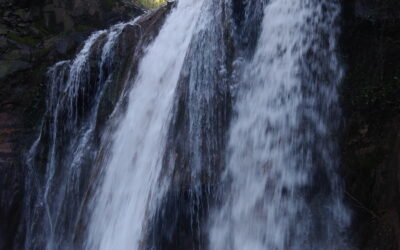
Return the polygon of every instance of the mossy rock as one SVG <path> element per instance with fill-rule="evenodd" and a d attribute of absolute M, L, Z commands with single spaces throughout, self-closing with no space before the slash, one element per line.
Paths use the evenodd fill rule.
<path fill-rule="evenodd" d="M 36 37 L 28 36 L 21 36 L 17 34 L 13 33 L 8 33 L 7 36 L 7 38 L 20 43 L 30 46 L 34 47 L 40 43 L 40 39 L 34 38 Z"/>

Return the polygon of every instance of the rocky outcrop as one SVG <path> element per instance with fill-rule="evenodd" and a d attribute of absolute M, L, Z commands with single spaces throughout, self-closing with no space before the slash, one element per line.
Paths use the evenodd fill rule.
<path fill-rule="evenodd" d="M 354 215 L 353 231 L 356 245 L 359 249 L 378 250 L 392 250 L 400 248 L 400 161 L 399 157 L 400 153 L 399 140 L 400 130 L 400 67 L 400 2 L 395 0 L 376 1 L 372 0 L 343 1 L 344 11 L 343 15 L 342 58 L 347 67 L 346 77 L 342 90 L 346 121 L 344 125 L 346 129 L 343 140 L 342 149 L 342 165 L 347 187 L 346 193 L 349 203 L 353 207 Z"/>

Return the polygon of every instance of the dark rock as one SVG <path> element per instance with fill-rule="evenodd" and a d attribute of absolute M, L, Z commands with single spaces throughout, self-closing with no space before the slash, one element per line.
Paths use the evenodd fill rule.
<path fill-rule="evenodd" d="M 16 60 L 0 60 L 0 79 L 3 79 L 17 72 L 25 70 L 31 68 L 32 66 L 29 62 Z"/>
<path fill-rule="evenodd" d="M 30 13 L 27 9 L 19 9 L 14 12 L 18 17 L 24 21 L 31 21 L 32 19 Z"/>
<path fill-rule="evenodd" d="M 0 35 L 5 35 L 9 32 L 7 27 L 4 25 L 0 23 Z"/>
<path fill-rule="evenodd" d="M 56 45 L 56 49 L 58 53 L 65 55 L 68 54 L 66 53 L 72 49 L 70 48 L 76 47 L 72 43 L 74 42 L 67 38 L 63 39 L 61 39 Z"/>
<path fill-rule="evenodd" d="M 398 97 L 400 93 L 400 82 L 398 78 L 400 74 L 400 32 L 400 2 L 389 0 L 378 1 L 374 0 L 355 0 L 351 1 L 343 1 L 343 32 L 341 44 L 343 54 L 342 60 L 346 63 L 347 71 L 345 81 L 342 88 L 346 125 L 342 146 L 342 167 L 347 187 L 347 196 L 349 203 L 353 206 L 354 216 L 353 231 L 356 245 L 359 249 L 384 250 L 399 249 L 400 233 L 399 229 L 400 223 L 398 216 L 400 212 L 400 181 L 399 177 L 400 163 L 399 159 L 400 151 L 398 135 L 400 126 L 400 102 Z"/>
<path fill-rule="evenodd" d="M 4 54 L 0 57 L 0 59 L 7 60 L 18 60 L 29 61 L 30 59 L 30 51 L 28 50 L 13 50 L 9 52 Z"/>
<path fill-rule="evenodd" d="M 357 0 L 354 4 L 355 17 L 359 18 L 371 20 L 383 20 L 400 19 L 400 2 L 396 0 Z"/>

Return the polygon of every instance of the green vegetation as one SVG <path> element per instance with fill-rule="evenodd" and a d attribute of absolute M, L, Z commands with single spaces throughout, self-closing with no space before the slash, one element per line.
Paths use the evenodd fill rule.
<path fill-rule="evenodd" d="M 166 0 L 129 0 L 132 2 L 145 9 L 156 9 L 166 4 Z M 114 0 L 100 0 L 101 4 L 102 7 L 107 10 L 111 10 L 115 5 L 116 1 Z"/>
<path fill-rule="evenodd" d="M 135 0 L 138 5 L 146 9 L 156 9 L 166 4 L 166 0 Z"/>
<path fill-rule="evenodd" d="M 47 36 L 52 35 L 50 31 L 45 28 L 45 25 L 43 20 L 39 21 L 33 23 L 34 28 L 35 28 L 40 32 L 42 36 Z"/>
<path fill-rule="evenodd" d="M 10 39 L 27 45 L 32 46 L 36 46 L 40 41 L 40 40 L 34 37 L 30 36 L 20 36 L 14 33 L 8 33 L 7 36 Z"/>

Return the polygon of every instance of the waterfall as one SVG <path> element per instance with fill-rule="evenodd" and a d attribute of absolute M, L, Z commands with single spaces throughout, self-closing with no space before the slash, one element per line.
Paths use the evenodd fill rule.
<path fill-rule="evenodd" d="M 163 157 L 163 181 L 169 183 L 169 187 L 161 202 L 157 208 L 156 213 L 151 222 L 151 228 L 149 238 L 150 249 L 205 249 L 207 240 L 203 230 L 204 221 L 207 215 L 218 174 L 223 166 L 223 161 L 220 156 L 224 153 L 225 135 L 230 113 L 229 60 L 224 42 L 229 37 L 224 32 L 224 26 L 227 19 L 226 2 L 217 0 L 206 0 L 202 6 L 195 33 L 192 38 L 187 52 L 177 85 L 170 127 L 167 136 L 167 147 Z M 180 235 L 185 235 L 185 241 L 180 242 Z"/>
<path fill-rule="evenodd" d="M 137 75 L 132 89 L 129 95 L 129 102 L 125 114 L 113 136 L 111 148 L 106 158 L 104 174 L 104 179 L 97 191 L 93 206 L 93 213 L 90 220 L 87 249 L 138 249 L 146 231 L 146 221 L 154 213 L 157 202 L 162 196 L 167 187 L 159 183 L 162 166 L 162 159 L 166 145 L 166 136 L 171 117 L 172 107 L 176 87 L 185 56 L 200 12 L 201 1 L 181 0 L 166 21 L 158 36 L 148 48 L 140 63 Z"/>
<path fill-rule="evenodd" d="M 25 225 L 25 249 L 137 250 L 142 249 L 279 250 L 345 250 L 352 249 L 345 234 L 350 222 L 350 214 L 343 201 L 343 187 L 338 174 L 339 162 L 338 133 L 341 117 L 338 89 L 344 74 L 337 55 L 338 23 L 340 12 L 339 0 L 179 0 L 166 16 L 166 8 L 153 11 L 126 23 L 120 23 L 92 34 L 74 59 L 56 63 L 47 73 L 48 94 L 45 115 L 37 138 L 27 154 Z"/>
<path fill-rule="evenodd" d="M 215 210 L 210 222 L 210 249 L 217 250 L 229 249 L 246 250 L 261 250 L 348 249 L 346 238 L 343 233 L 349 222 L 349 214 L 344 206 L 341 187 L 337 174 L 339 160 L 336 135 L 340 118 L 337 88 L 344 74 L 336 55 L 338 30 L 336 21 L 340 10 L 338 1 L 290 0 L 271 0 L 265 5 L 260 37 L 257 43 L 254 56 L 247 62 L 243 63 L 235 107 L 235 117 L 231 123 L 226 161 L 227 166 L 222 178 L 226 188 L 222 191 L 222 205 Z"/>
<path fill-rule="evenodd" d="M 82 210 L 82 204 L 88 183 L 87 177 L 91 163 L 96 158 L 97 148 L 95 137 L 99 108 L 104 93 L 113 78 L 114 51 L 116 42 L 124 27 L 134 22 L 116 24 L 108 30 L 103 30 L 93 33 L 85 42 L 84 46 L 73 60 L 59 62 L 48 70 L 48 91 L 46 116 L 42 123 L 39 135 L 27 155 L 27 163 L 28 167 L 26 187 L 27 195 L 25 222 L 27 226 L 25 244 L 25 249 L 70 249 L 74 236 L 78 229 L 79 216 Z M 97 65 L 90 65 L 90 56 L 97 53 L 99 59 Z M 96 52 L 96 44 L 103 44 L 102 48 Z"/>

